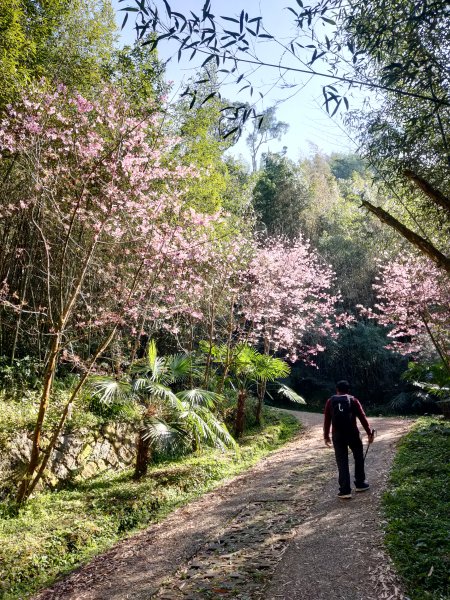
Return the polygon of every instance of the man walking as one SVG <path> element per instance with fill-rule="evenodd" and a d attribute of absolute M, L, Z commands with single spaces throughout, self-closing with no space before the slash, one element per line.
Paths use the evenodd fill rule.
<path fill-rule="evenodd" d="M 324 413 L 324 441 L 327 446 L 331 446 L 330 433 L 330 424 L 332 428 L 332 438 L 339 474 L 339 492 L 338 497 L 342 499 L 352 499 L 351 490 L 348 454 L 348 447 L 352 451 L 355 464 L 355 492 L 363 492 L 370 488 L 365 478 L 363 446 L 356 422 L 357 417 L 368 435 L 368 443 L 372 444 L 374 437 L 374 431 L 370 429 L 369 423 L 359 400 L 349 394 L 350 387 L 348 381 L 342 380 L 337 383 L 336 394 L 327 400 Z"/>

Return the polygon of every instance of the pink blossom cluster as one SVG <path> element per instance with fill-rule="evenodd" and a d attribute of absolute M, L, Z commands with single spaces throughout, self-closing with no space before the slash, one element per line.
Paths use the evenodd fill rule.
<path fill-rule="evenodd" d="M 136 117 L 124 99 L 112 89 L 106 89 L 98 100 L 90 101 L 61 87 L 51 93 L 39 88 L 18 106 L 9 108 L 1 123 L 0 153 L 14 163 L 15 179 L 8 192 L 8 202 L 2 206 L 0 217 L 10 233 L 26 220 L 34 238 L 18 239 L 9 258 L 17 257 L 17 246 L 34 272 L 30 276 L 34 289 L 28 288 L 24 304 L 37 302 L 54 321 L 48 331 L 64 327 L 66 339 L 71 325 L 75 328 L 73 338 L 112 326 L 125 327 L 138 331 L 144 321 L 158 322 L 163 328 L 176 329 L 175 318 L 203 319 L 202 302 L 215 276 L 213 271 L 224 267 L 226 259 L 221 248 L 222 215 L 201 214 L 190 207 L 186 199 L 186 190 L 197 173 L 194 168 L 176 163 L 170 152 L 176 141 L 163 133 L 162 116 L 157 113 L 146 119 Z M 8 294 L 14 294 L 14 282 L 4 281 L 2 303 L 6 306 Z"/>
<path fill-rule="evenodd" d="M 30 269 L 29 282 L 16 305 L 39 307 L 43 322 L 37 324 L 41 331 L 61 332 L 65 344 L 99 335 L 113 328 L 138 334 L 147 330 L 164 329 L 177 335 L 184 323 L 205 322 L 211 340 L 216 338 L 216 323 L 237 318 L 240 337 L 264 346 L 266 352 L 284 351 L 291 360 L 302 359 L 312 363 L 314 355 L 323 350 L 325 338 L 335 336 L 336 327 L 349 321 L 349 317 L 336 311 L 341 296 L 333 292 L 334 274 L 302 238 L 290 244 L 281 238 L 267 241 L 260 247 L 228 223 L 226 215 L 201 213 L 190 207 L 186 190 L 198 174 L 193 168 L 177 163 L 171 150 L 177 141 L 164 134 L 163 118 L 156 110 L 151 117 L 139 118 L 119 93 L 109 88 L 96 100 L 89 100 L 62 87 L 50 92 L 39 88 L 16 107 L 10 107 L 0 125 L 0 153 L 13 164 L 14 174 L 1 215 L 5 230 L 17 232 L 9 257 Z M 3 307 L 14 301 L 15 281 L 6 279 L 1 298 Z M 24 221 L 28 226 L 26 240 L 21 237 Z M 81 354 L 74 348 L 72 356 Z"/>
<path fill-rule="evenodd" d="M 349 322 L 351 318 L 344 313 L 337 313 L 341 294 L 332 291 L 334 284 L 334 274 L 331 267 L 322 263 L 316 252 L 312 250 L 308 242 L 300 238 L 291 243 L 281 238 L 267 240 L 258 250 L 245 274 L 245 292 L 241 300 L 241 313 L 245 321 L 243 328 L 252 342 L 264 345 L 265 352 L 271 354 L 283 349 L 291 361 L 300 359 L 313 364 L 313 356 L 325 349 L 324 340 L 336 336 L 336 328 Z"/>
<path fill-rule="evenodd" d="M 450 354 L 450 280 L 447 274 L 424 256 L 408 255 L 380 266 L 380 274 L 374 285 L 378 300 L 373 310 L 359 306 L 362 313 L 369 318 L 376 319 L 380 324 L 390 328 L 389 337 L 394 341 L 387 347 L 404 355 L 420 353 L 425 347 L 427 339 L 432 341 L 436 348 L 448 358 Z"/>

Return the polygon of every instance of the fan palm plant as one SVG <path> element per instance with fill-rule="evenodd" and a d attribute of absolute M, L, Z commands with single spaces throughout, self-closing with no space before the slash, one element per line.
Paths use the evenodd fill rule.
<path fill-rule="evenodd" d="M 275 382 L 279 378 L 285 377 L 290 373 L 290 368 L 285 361 L 266 354 L 262 354 L 246 343 L 236 345 L 227 365 L 229 374 L 227 382 L 237 389 L 237 406 L 234 431 L 236 439 L 240 437 L 244 431 L 245 407 L 250 390 L 256 386 L 258 401 L 256 411 L 256 420 L 260 424 L 264 398 L 266 391 L 267 384 Z M 212 347 L 211 353 L 214 362 L 219 365 L 223 364 L 224 357 L 231 355 L 224 344 Z M 278 392 L 295 402 L 305 404 L 305 400 L 284 384 L 278 384 Z"/>
<path fill-rule="evenodd" d="M 257 396 L 258 400 L 255 415 L 257 424 L 261 424 L 263 404 L 268 385 L 275 382 L 277 379 L 287 377 L 290 372 L 290 367 L 284 360 L 265 354 L 256 353 L 253 360 L 254 368 L 253 374 L 256 384 Z M 296 403 L 305 404 L 305 400 L 300 396 L 296 392 L 286 385 L 277 382 L 277 393 Z"/>
<path fill-rule="evenodd" d="M 214 392 L 197 388 L 175 392 L 172 388 L 181 385 L 197 373 L 197 368 L 191 356 L 184 354 L 178 354 L 158 357 L 155 341 L 150 341 L 146 358 L 135 361 L 132 365 L 129 374 L 122 379 L 102 376 L 91 379 L 91 389 L 99 401 L 106 404 L 116 402 L 133 400 L 143 406 L 143 419 L 138 438 L 136 462 L 134 477 L 138 479 L 146 474 L 152 451 L 159 449 L 170 450 L 190 444 L 197 448 L 207 445 L 223 449 L 236 447 L 236 443 L 223 423 L 214 414 L 215 407 L 222 397 Z"/>

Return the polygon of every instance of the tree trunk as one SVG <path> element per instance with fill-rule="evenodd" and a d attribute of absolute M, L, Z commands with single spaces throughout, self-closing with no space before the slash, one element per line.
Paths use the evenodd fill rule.
<path fill-rule="evenodd" d="M 237 409 L 235 424 L 235 436 L 238 440 L 242 435 L 244 431 L 245 415 L 245 405 L 247 396 L 247 392 L 244 390 L 239 390 L 238 396 Z"/>
<path fill-rule="evenodd" d="M 258 426 L 262 425 L 262 413 L 267 385 L 267 381 L 263 380 L 257 386 L 257 391 L 258 401 L 255 414 L 256 422 Z M 264 355 L 269 356 L 270 347 L 270 343 L 267 332 L 266 330 L 264 337 Z"/>
<path fill-rule="evenodd" d="M 30 460 L 25 474 L 18 489 L 16 500 L 19 505 L 27 498 L 29 486 L 34 474 L 38 467 L 40 461 L 42 430 L 45 417 L 48 406 L 52 384 L 57 364 L 57 358 L 60 347 L 60 333 L 54 335 L 46 368 L 44 374 L 44 383 L 40 403 L 38 415 L 35 426 Z"/>
<path fill-rule="evenodd" d="M 262 425 L 262 413 L 263 405 L 263 401 L 259 396 L 258 400 L 255 413 L 255 420 L 257 425 L 260 426 Z"/>
<path fill-rule="evenodd" d="M 99 357 L 109 345 L 114 337 L 117 330 L 117 325 L 110 334 L 102 346 L 98 349 L 89 366 L 73 391 L 63 411 L 58 424 L 54 431 L 45 451 L 41 464 L 39 464 L 40 452 L 39 441 L 38 444 L 37 462 L 34 462 L 33 471 L 30 470 L 31 460 L 26 474 L 19 488 L 17 499 L 19 505 L 30 496 L 41 479 L 55 447 L 74 402 L 78 394 L 83 387 L 87 379 Z M 44 410 L 40 427 L 42 431 L 43 417 L 46 415 Z M 47 396 L 47 406 L 49 395 L 51 388 L 51 384 Z M 56 369 L 56 352 L 54 370 Z"/>
<path fill-rule="evenodd" d="M 366 200 L 362 200 L 362 205 L 379 218 L 380 220 L 394 229 L 429 258 L 438 266 L 450 273 L 450 258 L 448 258 L 432 245 L 429 241 L 415 233 L 400 222 L 386 211 L 380 207 L 375 206 Z"/>
<path fill-rule="evenodd" d="M 206 389 L 208 388 L 210 375 L 211 371 L 212 357 L 213 341 L 214 333 L 215 307 L 213 306 L 211 310 L 210 317 L 210 321 L 208 335 L 208 352 L 206 360 L 204 375 L 203 388 Z"/>
<path fill-rule="evenodd" d="M 409 169 L 406 169 L 404 172 L 405 177 L 415 183 L 424 194 L 435 204 L 445 209 L 447 213 L 450 213 L 450 199 L 448 198 L 438 190 L 435 188 L 427 181 Z"/>
<path fill-rule="evenodd" d="M 140 432 L 138 436 L 137 447 L 137 453 L 136 458 L 135 471 L 133 477 L 135 480 L 139 480 L 147 474 L 149 459 L 150 461 L 150 439 L 143 439 L 143 432 Z"/>
<path fill-rule="evenodd" d="M 260 426 L 262 423 L 262 412 L 264 403 L 264 399 L 266 390 L 266 383 L 262 381 L 258 386 L 257 392 L 258 398 L 255 414 L 256 424 Z"/>
<path fill-rule="evenodd" d="M 426 329 L 429 336 L 442 362 L 448 373 L 450 373 L 450 365 L 448 359 L 435 336 L 434 335 L 425 316 L 422 313 L 421 317 Z"/>

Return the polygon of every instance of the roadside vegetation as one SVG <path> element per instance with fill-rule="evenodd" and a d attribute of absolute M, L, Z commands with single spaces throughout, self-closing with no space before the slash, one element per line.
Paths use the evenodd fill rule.
<path fill-rule="evenodd" d="M 111 546 L 120 539 L 163 519 L 169 513 L 250 467 L 267 454 L 293 438 L 300 428 L 298 421 L 290 416 L 266 409 L 264 427 L 252 427 L 242 439 L 238 451 L 205 450 L 197 454 L 170 460 L 163 460 L 150 466 L 146 477 L 137 481 L 133 480 L 131 470 L 120 473 L 107 473 L 75 486 L 53 492 L 47 491 L 31 499 L 17 516 L 11 512 L 11 504 L 0 504 L 0 538 L 2 542 L 2 561 L 0 565 L 0 595 L 4 600 L 23 599 Z"/>
<path fill-rule="evenodd" d="M 213 48 L 224 21 L 209 36 L 201 28 L 217 23 L 207 0 L 200 18 L 187 12 L 193 44 L 181 42 L 194 60 L 190 88 L 180 96 L 166 79 L 165 64 L 156 47 L 185 30 L 188 20 L 165 0 L 155 0 L 150 11 L 141 0 L 127 0 L 119 12 L 111 0 L 0 0 L 0 498 L 2 515 L 0 541 L 1 593 L 7 598 L 21 598 L 134 531 L 244 469 L 292 435 L 297 426 L 284 418 L 264 417 L 266 403 L 295 402 L 320 411 L 338 379 L 349 379 L 354 394 L 375 414 L 439 413 L 438 401 L 448 398 L 450 387 L 450 264 L 447 256 L 450 207 L 448 78 L 442 76 L 439 65 L 448 64 L 446 0 L 438 0 L 418 18 L 413 0 L 388 0 L 389 10 L 377 0 L 343 9 L 333 39 L 316 40 L 327 52 L 304 45 L 302 28 L 334 23 L 326 15 L 336 2 L 328 0 L 295 15 L 300 40 L 282 51 L 312 50 L 311 64 L 350 50 L 357 78 L 371 81 L 381 113 L 348 111 L 346 121 L 361 145 L 363 155 L 312 152 L 293 161 L 296 148 L 273 153 L 267 144 L 284 136 L 289 124 L 277 120 L 277 106 L 241 105 L 225 97 L 218 47 L 227 65 L 238 39 L 247 62 L 246 37 L 257 45 L 271 41 L 259 17 L 225 17 L 227 35 Z M 143 38 L 121 47 L 116 11 L 128 29 L 137 16 Z M 332 85 L 323 89 L 326 108 L 350 108 Z M 231 154 L 244 125 L 251 164 Z M 440 567 L 431 565 L 425 580 L 432 583 Z M 166 18 L 175 26 L 155 38 L 151 28 L 163 32 Z M 241 89 L 253 94 L 250 70 Z M 390 32 L 401 24 L 407 42 Z M 427 31 L 434 43 L 415 43 Z M 437 451 L 430 460 L 430 469 L 443 458 Z M 228 75 L 244 78 L 236 64 Z M 373 23 L 380 21 L 380 33 L 373 36 Z M 395 86 L 413 89 L 397 94 Z"/>
<path fill-rule="evenodd" d="M 390 478 L 389 489 L 384 498 L 384 509 L 387 520 L 386 543 L 390 554 L 406 585 L 408 597 L 412 600 L 443 600 L 450 596 L 450 422 L 430 417 L 424 417 L 419 419 L 413 429 L 401 442 L 394 463 Z"/>

